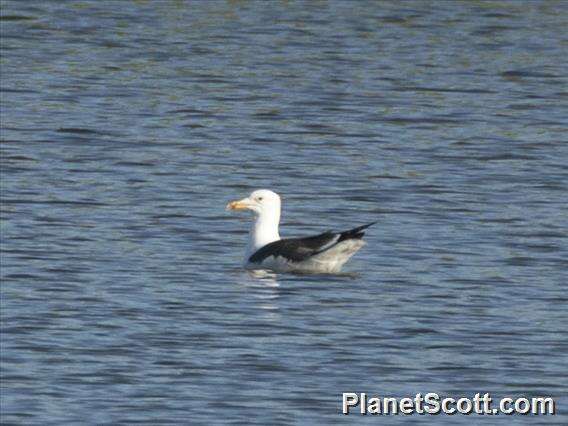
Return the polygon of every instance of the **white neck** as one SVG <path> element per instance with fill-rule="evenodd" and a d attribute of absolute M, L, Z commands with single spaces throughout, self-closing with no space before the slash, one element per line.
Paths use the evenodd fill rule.
<path fill-rule="evenodd" d="M 249 257 L 259 249 L 268 244 L 275 241 L 280 240 L 280 238 L 278 230 L 280 218 L 280 209 L 278 205 L 278 208 L 260 212 L 256 216 L 249 233 L 249 240 L 246 252 L 245 263 L 247 262 Z"/>

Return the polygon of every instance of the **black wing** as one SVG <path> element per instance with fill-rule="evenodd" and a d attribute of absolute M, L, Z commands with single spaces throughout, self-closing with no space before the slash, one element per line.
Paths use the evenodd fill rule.
<path fill-rule="evenodd" d="M 303 238 L 292 238 L 279 240 L 268 244 L 258 250 L 249 258 L 249 262 L 254 263 L 260 263 L 270 256 L 276 257 L 281 256 L 291 261 L 298 262 L 308 259 L 310 257 L 328 250 L 340 242 L 350 239 L 361 239 L 364 235 L 364 230 L 377 222 L 373 222 L 341 233 L 336 233 L 329 231 L 315 236 Z"/>

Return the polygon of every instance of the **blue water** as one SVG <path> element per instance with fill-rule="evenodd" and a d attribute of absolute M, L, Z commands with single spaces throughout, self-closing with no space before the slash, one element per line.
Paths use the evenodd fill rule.
<path fill-rule="evenodd" d="M 123 424 L 326 424 L 567 424 L 568 382 L 568 230 L 568 90 L 568 9 L 563 1 L 521 2 L 171 1 L 3 1 L 1 15 L 1 249 L 1 422 L 6 425 Z M 367 245 L 346 266 L 347 275 L 252 277 L 240 268 L 250 218 L 224 212 L 225 204 L 258 188 L 269 188 L 284 196 L 282 236 L 304 235 L 379 221 L 366 235 Z M 488 392 L 494 397 L 551 396 L 557 400 L 558 416 L 376 416 L 340 415 L 342 391 L 401 397 L 430 391 L 455 398 Z"/>

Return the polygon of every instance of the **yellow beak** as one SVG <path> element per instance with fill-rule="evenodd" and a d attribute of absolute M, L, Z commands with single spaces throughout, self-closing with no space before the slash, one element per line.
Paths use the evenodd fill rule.
<path fill-rule="evenodd" d="M 235 201 L 233 201 L 227 204 L 226 209 L 229 210 L 244 210 L 249 208 L 249 200 L 246 198 L 241 200 Z"/>

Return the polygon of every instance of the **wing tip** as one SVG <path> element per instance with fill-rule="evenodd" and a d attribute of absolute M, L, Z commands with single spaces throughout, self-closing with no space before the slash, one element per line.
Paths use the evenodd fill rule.
<path fill-rule="evenodd" d="M 379 221 L 376 221 L 360 226 L 347 231 L 341 233 L 339 241 L 343 241 L 351 239 L 355 239 L 359 240 L 362 239 L 365 234 L 364 230 L 377 223 Z"/>

